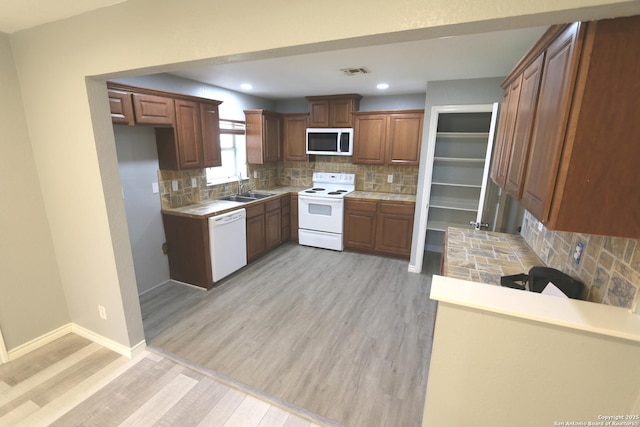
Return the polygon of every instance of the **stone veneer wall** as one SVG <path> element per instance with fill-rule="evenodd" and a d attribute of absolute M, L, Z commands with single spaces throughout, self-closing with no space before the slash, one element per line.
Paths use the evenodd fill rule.
<path fill-rule="evenodd" d="M 531 214 L 525 210 L 522 233 L 525 240 L 546 265 L 562 271 L 584 282 L 588 289 L 586 299 L 590 301 L 627 308 L 640 314 L 639 304 L 640 300 L 639 290 L 640 284 L 640 240 L 576 233 L 552 231 L 543 226 L 541 231 L 538 230 L 539 221 Z M 580 263 L 576 264 L 573 258 L 577 242 L 583 243 L 584 247 Z"/>
<path fill-rule="evenodd" d="M 254 189 L 266 189 L 278 186 L 310 187 L 312 183 L 312 173 L 317 172 L 356 173 L 356 190 L 402 194 L 417 194 L 418 166 L 387 166 L 352 164 L 351 157 L 331 156 L 316 156 L 314 161 L 306 162 L 279 162 L 275 164 L 258 165 L 248 164 L 249 180 L 245 180 L 245 190 Z M 182 171 L 159 170 L 158 174 L 159 186 L 162 208 L 179 207 L 209 201 L 225 195 L 237 193 L 238 187 L 236 182 L 210 186 L 206 185 L 205 169 L 191 169 Z M 171 182 L 174 180 L 178 182 L 178 190 L 173 192 Z M 393 175 L 393 183 L 387 182 L 388 175 Z M 196 178 L 196 186 L 192 186 L 192 178 Z"/>

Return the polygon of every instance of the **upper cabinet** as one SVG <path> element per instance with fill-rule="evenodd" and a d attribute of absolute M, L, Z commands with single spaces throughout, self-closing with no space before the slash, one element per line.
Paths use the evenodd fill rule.
<path fill-rule="evenodd" d="M 640 122 L 637 118 L 640 95 L 637 73 L 640 60 L 640 16 L 629 17 L 551 27 L 504 81 L 505 96 L 498 139 L 498 148 L 494 154 L 493 179 L 521 202 L 524 207 L 550 229 L 621 237 L 640 238 L 640 199 L 637 195 L 640 188 L 640 176 L 637 172 L 637 161 L 640 157 Z M 518 101 L 512 101 L 512 87 L 520 81 Z"/>
<path fill-rule="evenodd" d="M 108 87 L 112 121 L 114 124 L 149 125 L 156 127 L 156 139 L 160 169 L 176 170 L 220 166 L 221 158 L 218 106 L 222 102 L 183 95 L 169 93 L 117 84 L 109 82 Z M 130 100 L 133 114 L 129 114 L 128 100 Z"/>
<path fill-rule="evenodd" d="M 385 165 L 398 165 L 415 166 L 419 164 L 424 115 L 424 110 L 401 110 L 395 111 L 358 112 L 353 114 L 354 118 L 354 142 L 353 163 Z"/>
<path fill-rule="evenodd" d="M 353 127 L 353 120 L 352 113 L 358 110 L 361 96 L 356 94 L 344 94 L 346 95 L 307 96 L 310 104 L 309 109 L 309 120 L 308 127 L 315 128 L 327 127 L 338 128 L 349 128 Z"/>
<path fill-rule="evenodd" d="M 308 161 L 308 156 L 306 153 L 306 129 L 308 126 L 309 113 L 292 113 L 283 115 L 283 160 L 288 161 Z"/>
<path fill-rule="evenodd" d="M 251 164 L 261 164 L 275 162 L 282 160 L 282 114 L 264 110 L 245 110 L 247 155 L 247 162 Z"/>

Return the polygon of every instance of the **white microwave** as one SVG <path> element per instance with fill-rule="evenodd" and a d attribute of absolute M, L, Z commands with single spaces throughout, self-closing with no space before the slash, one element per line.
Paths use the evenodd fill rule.
<path fill-rule="evenodd" d="M 353 153 L 353 128 L 306 128 L 306 153 L 320 155 L 334 155 L 351 156 Z"/>

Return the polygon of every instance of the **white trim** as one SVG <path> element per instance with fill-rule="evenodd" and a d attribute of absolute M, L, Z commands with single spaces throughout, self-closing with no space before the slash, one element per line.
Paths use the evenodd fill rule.
<path fill-rule="evenodd" d="M 142 340 L 131 348 L 127 347 L 112 340 L 95 333 L 83 327 L 73 323 L 69 323 L 58 328 L 32 340 L 13 349 L 8 352 L 8 361 L 12 361 L 33 351 L 49 343 L 70 333 L 74 333 L 96 343 L 128 358 L 134 358 L 146 350 L 146 340 Z"/>
<path fill-rule="evenodd" d="M 437 126 L 440 113 L 456 113 L 491 112 L 495 115 L 495 103 L 491 104 L 482 104 L 433 106 L 431 109 L 430 122 L 428 132 L 427 147 L 427 156 L 424 164 L 421 163 L 420 168 L 424 167 L 425 171 L 422 182 L 421 194 L 418 194 L 416 200 L 421 201 L 420 205 L 416 204 L 416 216 L 418 219 L 418 227 L 417 244 L 412 247 L 411 259 L 414 259 L 414 264 L 409 264 L 408 269 L 409 272 L 418 273 L 422 272 L 422 266 L 426 241 L 427 226 L 433 167 L 435 155 L 435 146 L 437 134 Z M 492 124 L 495 124 L 495 118 L 492 116 Z M 493 140 L 492 130 L 489 137 Z M 489 152 L 486 157 L 489 158 L 490 154 Z M 480 217 L 481 212 L 477 213 Z"/>
<path fill-rule="evenodd" d="M 138 296 L 141 296 L 155 289 L 159 288 L 159 287 L 171 282 L 173 280 L 169 279 L 150 288 L 138 294 Z"/>
<path fill-rule="evenodd" d="M 90 340 L 126 357 L 131 358 L 140 351 L 141 347 L 144 351 L 146 347 L 146 343 L 144 339 L 137 344 L 130 348 L 105 337 L 76 324 L 72 324 L 71 332 Z"/>
<path fill-rule="evenodd" d="M 12 361 L 51 342 L 72 332 L 72 323 L 69 323 L 25 343 L 9 351 L 8 354 L 9 361 Z"/>
<path fill-rule="evenodd" d="M 0 365 L 7 363 L 9 361 L 9 357 L 7 352 L 2 333 L 1 328 L 0 330 Z"/>

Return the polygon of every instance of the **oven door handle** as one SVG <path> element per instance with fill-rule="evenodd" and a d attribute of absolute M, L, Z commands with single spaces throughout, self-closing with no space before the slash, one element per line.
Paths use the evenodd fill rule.
<path fill-rule="evenodd" d="M 338 205 L 342 203 L 344 199 L 340 198 L 317 197 L 302 195 L 298 195 L 299 202 L 304 201 L 308 203 L 312 203 L 330 205 Z"/>

